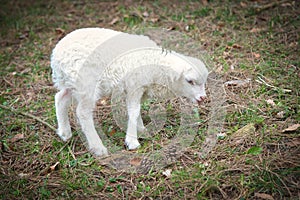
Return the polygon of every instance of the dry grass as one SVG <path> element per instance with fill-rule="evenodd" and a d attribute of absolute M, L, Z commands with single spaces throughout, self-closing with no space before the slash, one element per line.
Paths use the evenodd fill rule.
<path fill-rule="evenodd" d="M 180 1 L 173 2 L 163 1 L 126 1 L 122 2 L 54 1 L 9 1 L 1 3 L 0 18 L 1 27 L 0 50 L 1 76 L 0 117 L 0 199 L 77 199 L 88 198 L 113 199 L 298 199 L 300 195 L 299 158 L 299 129 L 289 132 L 282 132 L 285 128 L 300 122 L 299 109 L 299 88 L 300 82 L 299 59 L 299 3 L 295 1 L 277 1 L 272 2 L 262 0 L 234 2 Z M 198 154 L 202 139 L 201 135 L 197 136 L 194 142 L 178 160 L 161 171 L 153 171 L 146 174 L 135 174 L 118 171 L 102 165 L 87 152 L 79 136 L 76 121 L 72 119 L 72 127 L 75 133 L 73 138 L 66 144 L 62 143 L 51 128 L 45 122 L 55 127 L 56 123 L 54 105 L 55 90 L 52 86 L 49 58 L 52 48 L 63 35 L 77 28 L 92 26 L 103 27 L 130 32 L 135 32 L 142 28 L 151 26 L 178 30 L 195 39 L 211 55 L 216 66 L 216 70 L 222 77 L 226 81 L 251 79 L 246 84 L 225 86 L 227 113 L 223 132 L 227 135 L 220 141 L 206 158 L 200 158 Z M 110 107 L 99 104 L 104 130 L 113 141 L 121 146 L 123 141 L 121 130 L 117 128 L 110 112 Z M 166 177 L 160 173 L 166 169 L 172 169 L 171 177 Z M 204 123 L 199 126 L 199 131 L 203 133 L 207 126 L 207 120 L 203 119 Z M 162 135 L 153 141 L 160 145 L 165 139 Z M 149 142 L 144 140 L 146 150 Z M 201 113 L 208 114 L 205 108 Z M 35 116 L 40 122 L 30 116 Z M 166 129 L 163 134 L 169 134 Z"/>

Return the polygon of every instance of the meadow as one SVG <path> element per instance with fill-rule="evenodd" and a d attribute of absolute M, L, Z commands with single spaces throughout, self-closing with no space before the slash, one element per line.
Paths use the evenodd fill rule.
<path fill-rule="evenodd" d="M 268 1 L 264 0 L 222 1 L 213 0 L 141 1 L 128 0 L 122 1 L 75 1 L 35 0 L 21 1 L 1 1 L 0 16 L 0 156 L 0 199 L 204 199 L 300 199 L 300 141 L 299 130 L 300 118 L 299 111 L 300 89 L 299 48 L 300 6 L 299 2 L 291 0 Z M 203 135 L 208 125 L 207 114 L 210 108 L 200 107 L 199 111 L 204 117 L 199 123 L 199 134 L 182 155 L 174 162 L 159 170 L 151 170 L 146 173 L 132 173 L 111 168 L 92 156 L 83 144 L 80 135 L 80 129 L 73 115 L 71 124 L 74 137 L 64 144 L 55 133 L 56 125 L 54 98 L 56 91 L 52 83 L 50 63 L 51 52 L 57 42 L 66 34 L 76 29 L 84 27 L 103 27 L 125 32 L 138 32 L 147 28 L 165 29 L 172 35 L 172 31 L 180 32 L 200 44 L 199 48 L 206 51 L 215 67 L 215 72 L 222 78 L 225 95 L 226 114 L 222 126 L 222 135 L 207 157 L 200 157 L 198 153 L 202 147 Z M 111 114 L 111 107 L 108 100 L 99 103 L 97 115 L 105 134 L 115 143 L 122 147 L 125 133 L 117 127 Z M 143 147 L 138 151 L 148 151 L 154 144 L 160 146 L 166 138 L 172 138 L 178 126 L 174 121 L 151 140 L 143 141 Z M 176 106 L 169 109 L 169 115 L 176 112 Z M 166 170 L 170 170 L 170 175 L 166 174 Z M 143 109 L 147 111 L 147 104 Z"/>

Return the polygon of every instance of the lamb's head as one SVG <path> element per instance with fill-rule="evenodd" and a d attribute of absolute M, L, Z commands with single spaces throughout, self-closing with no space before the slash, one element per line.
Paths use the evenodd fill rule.
<path fill-rule="evenodd" d="M 199 71 L 192 68 L 187 69 L 189 70 L 185 70 L 181 73 L 177 83 L 178 87 L 176 90 L 183 96 L 189 99 L 194 103 L 198 102 L 198 103 L 202 102 L 205 98 L 206 97 L 205 86 L 208 74 L 207 69 L 205 68 L 199 72 Z"/>
<path fill-rule="evenodd" d="M 206 97 L 205 86 L 208 75 L 208 71 L 204 63 L 200 60 L 194 57 L 186 56 L 173 52 L 172 52 L 164 57 L 164 60 L 170 68 L 176 75 L 169 73 L 171 77 L 175 77 L 170 85 L 172 90 L 175 94 L 179 96 L 183 96 L 189 99 L 194 103 L 198 102 L 199 103 L 203 101 Z"/>

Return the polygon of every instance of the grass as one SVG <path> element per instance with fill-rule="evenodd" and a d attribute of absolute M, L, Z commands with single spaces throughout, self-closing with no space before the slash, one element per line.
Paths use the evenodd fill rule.
<path fill-rule="evenodd" d="M 208 1 L 190 1 L 173 2 L 163 1 L 104 2 L 45 1 L 2 1 L 0 13 L 0 83 L 1 87 L 0 104 L 0 199 L 76 199 L 89 198 L 112 199 L 249 199 L 299 199 L 299 129 L 291 132 L 282 132 L 285 128 L 300 122 L 299 107 L 300 86 L 299 55 L 299 5 L 294 1 L 276 2 L 272 4 L 268 1 Z M 129 32 L 139 31 L 145 27 L 153 27 L 175 29 L 194 39 L 210 54 L 218 72 L 224 81 L 251 79 L 250 83 L 242 86 L 226 86 L 226 108 L 227 112 L 222 132 L 225 134 L 206 158 L 202 158 L 198 155 L 207 125 L 207 119 L 210 108 L 200 109 L 201 119 L 198 134 L 192 144 L 177 161 L 159 170 L 153 170 L 145 174 L 130 173 L 113 169 L 91 156 L 81 141 L 79 127 L 72 115 L 73 138 L 67 143 L 63 143 L 50 127 L 22 113 L 31 114 L 56 127 L 54 100 L 55 90 L 52 85 L 49 62 L 51 51 L 59 39 L 65 34 L 77 28 L 90 26 L 104 27 Z M 167 107 L 168 121 L 164 129 L 151 140 L 144 139 L 140 153 L 163 147 L 179 128 L 175 105 Z M 99 120 L 104 131 L 117 147 L 123 149 L 124 131 L 118 128 L 112 117 L 110 105 L 100 107 Z M 161 173 L 167 169 L 172 169 L 170 178 Z M 146 103 L 143 107 L 145 114 L 150 108 Z"/>

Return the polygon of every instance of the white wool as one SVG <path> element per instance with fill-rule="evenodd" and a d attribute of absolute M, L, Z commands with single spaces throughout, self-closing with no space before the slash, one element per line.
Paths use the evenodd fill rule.
<path fill-rule="evenodd" d="M 87 28 L 83 29 L 79 29 L 72 32 L 62 39 L 56 46 L 53 50 L 52 55 L 51 62 L 51 66 L 53 70 L 53 79 L 59 89 L 65 86 L 70 86 L 74 84 L 77 80 L 80 70 L 84 67 L 89 67 L 83 64 L 87 61 L 86 60 L 100 44 L 113 37 L 121 33 L 112 30 L 96 28 Z M 94 57 L 90 64 L 95 64 L 101 61 L 101 57 Z"/>
<path fill-rule="evenodd" d="M 140 116 L 140 100 L 144 93 L 149 94 L 154 91 L 152 87 L 156 87 L 154 83 L 164 84 L 177 93 L 186 97 L 194 101 L 202 101 L 205 95 L 205 90 L 204 86 L 207 76 L 207 70 L 202 62 L 197 59 L 181 55 L 175 52 L 167 51 L 159 47 L 151 40 L 145 36 L 132 35 L 107 29 L 97 28 L 85 28 L 74 31 L 66 36 L 57 44 L 52 53 L 51 60 L 51 65 L 53 72 L 53 80 L 56 87 L 60 90 L 55 97 L 56 112 L 58 123 L 58 135 L 64 140 L 68 139 L 72 136 L 69 122 L 67 110 L 72 97 L 76 99 L 78 103 L 76 111 L 82 130 L 86 137 L 90 151 L 96 155 L 106 155 L 107 151 L 96 132 L 93 121 L 92 114 L 96 100 L 105 96 L 110 95 L 113 89 L 118 85 L 124 87 L 124 90 L 131 93 L 127 99 L 128 114 L 129 118 L 126 136 L 126 143 L 129 149 L 134 149 L 138 147 L 139 143 L 137 139 L 137 129 L 143 129 L 144 126 Z M 146 86 L 146 87 L 135 90 L 136 86 Z M 163 90 L 157 90 L 163 93 Z"/>
<path fill-rule="evenodd" d="M 110 62 L 103 72 L 98 78 L 96 92 L 99 93 L 97 99 L 102 96 L 106 96 L 111 94 L 112 90 L 118 85 L 121 79 L 125 78 L 125 75 L 137 68 L 140 68 L 140 72 L 147 74 L 146 78 L 152 78 L 151 81 L 154 82 L 164 83 L 165 81 L 163 79 L 169 78 L 171 79 L 178 78 L 179 75 L 185 71 L 192 70 L 197 73 L 200 73 L 196 70 L 197 66 L 192 63 L 187 57 L 184 57 L 174 52 L 164 52 L 162 48 L 154 47 L 147 48 L 142 48 L 129 51 L 121 55 Z M 146 82 L 145 77 L 142 75 L 138 76 L 135 76 L 134 82 L 140 82 L 139 85 L 144 84 L 141 82 Z M 168 72 L 161 73 L 162 68 L 167 68 Z M 172 77 L 170 73 L 168 77 L 165 75 L 172 72 L 174 72 Z M 150 69 L 150 71 L 148 70 L 149 66 L 155 66 Z M 198 74 L 197 77 L 202 77 Z M 203 80 L 205 77 L 204 73 Z M 200 67 L 205 67 L 200 65 Z M 157 66 L 157 69 L 154 67 Z"/>

